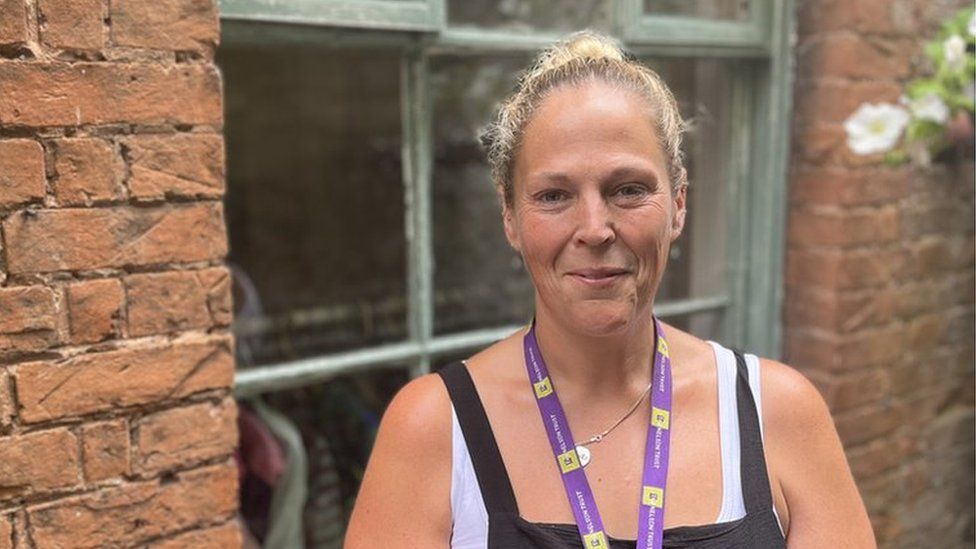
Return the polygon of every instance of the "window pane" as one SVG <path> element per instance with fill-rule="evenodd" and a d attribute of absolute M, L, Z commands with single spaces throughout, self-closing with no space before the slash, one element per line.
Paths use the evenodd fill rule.
<path fill-rule="evenodd" d="M 652 15 L 675 15 L 696 17 L 708 19 L 714 19 L 738 21 L 745 21 L 749 19 L 749 0 L 644 0 L 645 12 Z"/>
<path fill-rule="evenodd" d="M 480 129 L 489 119 L 497 101 L 511 92 L 518 73 L 530 60 L 526 57 L 445 56 L 436 58 L 431 64 L 434 119 L 434 160 L 432 198 L 435 268 L 435 299 L 434 332 L 438 334 L 527 322 L 533 311 L 533 288 L 522 267 L 520 257 L 509 247 L 503 232 L 499 205 L 477 137 Z"/>
<path fill-rule="evenodd" d="M 663 318 L 663 321 L 678 329 L 697 335 L 698 337 L 723 343 L 722 327 L 723 311 L 708 311 Z"/>
<path fill-rule="evenodd" d="M 503 235 L 499 209 L 484 157 L 477 140 L 478 129 L 488 120 L 496 102 L 511 92 L 517 74 L 529 59 L 517 57 L 444 57 L 432 62 L 435 155 L 433 182 L 433 203 L 435 268 L 435 333 L 440 334 L 526 322 L 532 313 L 534 291 L 517 255 L 510 248 Z M 726 195 L 729 175 L 731 71 L 727 62 L 712 60 L 672 59 L 664 61 L 645 60 L 665 78 L 677 97 L 684 117 L 691 119 L 695 127 L 685 138 L 689 176 L 688 214 L 683 235 L 673 246 L 670 261 L 656 303 L 724 294 L 726 286 Z"/>
<path fill-rule="evenodd" d="M 682 235 L 672 246 L 668 266 L 655 302 L 719 295 L 726 292 L 727 273 L 726 266 L 727 196 L 730 173 L 729 169 L 731 102 L 731 66 L 725 61 L 713 60 L 675 59 L 659 62 L 644 60 L 667 81 L 676 97 L 683 117 L 691 123 L 691 129 L 685 134 L 684 145 L 689 182 L 686 201 L 687 213 Z"/>
<path fill-rule="evenodd" d="M 381 416 L 393 396 L 409 379 L 404 369 L 374 371 L 341 377 L 328 382 L 266 395 L 262 399 L 264 406 L 280 415 L 283 422 L 264 422 L 259 410 L 246 404 L 241 409 L 241 456 L 245 477 L 240 486 L 241 512 L 250 533 L 261 541 L 266 541 L 270 496 L 262 481 L 262 473 L 274 468 L 274 461 L 264 458 L 272 453 L 267 448 L 273 441 L 260 435 L 262 430 L 272 431 L 278 442 L 289 440 L 272 430 L 284 422 L 292 432 L 297 430 L 303 444 L 307 468 L 306 484 L 307 494 L 301 517 L 306 548 L 341 549 L 343 536 L 374 441 Z"/>
<path fill-rule="evenodd" d="M 276 362 L 405 338 L 405 263 L 404 207 L 400 152 L 399 56 L 396 52 L 347 50 L 292 46 L 284 47 L 224 47 L 217 56 L 225 78 L 226 131 L 228 167 L 227 215 L 231 247 L 229 259 L 253 284 L 254 292 L 241 292 L 235 297 L 248 301 L 235 322 L 235 333 L 251 355 L 242 365 Z"/>
<path fill-rule="evenodd" d="M 614 0 L 448 0 L 448 20 L 450 25 L 465 26 L 473 26 L 527 33 L 534 30 L 571 31 L 588 28 L 611 31 Z"/>

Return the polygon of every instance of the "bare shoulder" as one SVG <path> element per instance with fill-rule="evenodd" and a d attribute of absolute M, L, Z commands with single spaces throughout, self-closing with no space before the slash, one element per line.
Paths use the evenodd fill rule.
<path fill-rule="evenodd" d="M 432 374 L 415 379 L 403 387 L 392 400 L 384 414 L 349 524 L 345 546 L 352 548 L 417 546 L 432 547 L 446 546 L 450 533 L 451 516 L 450 501 L 451 469 L 451 417 L 449 396 L 439 376 Z M 425 521 L 412 520 L 416 516 L 425 516 Z M 415 513 L 403 513 L 403 509 L 412 509 Z"/>
<path fill-rule="evenodd" d="M 381 430 L 385 428 L 391 435 L 398 436 L 419 437 L 425 444 L 450 441 L 450 401 L 445 385 L 438 374 L 428 374 L 410 381 L 395 395 L 384 414 Z"/>
<path fill-rule="evenodd" d="M 833 423 L 828 407 L 816 386 L 799 371 L 783 363 L 769 359 L 760 359 L 763 417 L 764 429 L 778 439 L 782 436 L 788 440 L 810 434 L 809 429 L 828 429 L 833 432 Z"/>

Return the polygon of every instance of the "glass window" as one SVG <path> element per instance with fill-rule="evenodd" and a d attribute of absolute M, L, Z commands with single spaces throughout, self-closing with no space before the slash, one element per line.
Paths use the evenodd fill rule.
<path fill-rule="evenodd" d="M 511 92 L 520 71 L 553 35 L 589 27 L 615 34 L 667 80 L 692 126 L 684 141 L 690 182 L 685 232 L 676 243 L 655 305 L 668 322 L 702 337 L 776 356 L 779 306 L 769 286 L 779 281 L 782 223 L 774 208 L 783 201 L 788 97 L 788 47 L 787 24 L 770 25 L 774 12 L 790 18 L 791 9 L 775 9 L 767 0 L 322 0 L 221 0 L 223 39 L 216 58 L 224 74 L 228 174 L 226 202 L 231 264 L 234 271 L 239 395 L 263 394 L 262 401 L 283 413 L 301 431 L 310 467 L 304 525 L 307 547 L 338 547 L 381 414 L 395 391 L 411 376 L 469 356 L 530 318 L 535 293 L 519 258 L 504 239 L 499 205 L 477 137 L 499 100 Z"/>
<path fill-rule="evenodd" d="M 511 92 L 519 72 L 530 60 L 527 56 L 439 56 L 431 62 L 434 158 L 432 184 L 433 237 L 435 266 L 434 292 L 434 334 L 525 323 L 532 314 L 534 292 L 517 253 L 512 250 L 505 238 L 500 215 L 500 206 L 478 138 L 479 131 L 490 118 L 497 102 Z"/>
<path fill-rule="evenodd" d="M 746 21 L 749 17 L 749 0 L 644 0 L 644 11 L 650 15 L 676 15 L 709 19 L 740 21 Z"/>
<path fill-rule="evenodd" d="M 227 212 L 230 242 L 229 261 L 252 283 L 251 306 L 235 319 L 235 334 L 252 349 L 252 364 L 278 362 L 399 340 L 406 336 L 405 247 L 398 53 L 379 50 L 336 50 L 326 47 L 224 47 L 217 56 L 225 78 L 226 131 L 228 170 Z"/>
<path fill-rule="evenodd" d="M 588 28 L 610 31 L 612 27 L 614 0 L 448 0 L 448 21 L 450 25 L 480 27 L 519 32 L 530 33 L 534 31 L 560 31 L 565 32 Z"/>

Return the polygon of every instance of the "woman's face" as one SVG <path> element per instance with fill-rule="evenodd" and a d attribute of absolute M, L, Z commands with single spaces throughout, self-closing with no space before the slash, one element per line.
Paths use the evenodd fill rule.
<path fill-rule="evenodd" d="M 504 226 L 509 243 L 522 255 L 537 291 L 537 313 L 548 313 L 590 335 L 609 334 L 623 328 L 640 315 L 648 315 L 666 264 L 671 242 L 680 235 L 685 215 L 685 192 L 672 193 L 664 153 L 652 125 L 649 106 L 637 95 L 596 80 L 554 90 L 541 104 L 526 127 L 513 169 L 514 184 L 512 205 L 504 207 Z"/>

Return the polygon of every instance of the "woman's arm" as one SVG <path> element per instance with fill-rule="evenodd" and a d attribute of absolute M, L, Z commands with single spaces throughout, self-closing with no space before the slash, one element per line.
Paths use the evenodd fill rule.
<path fill-rule="evenodd" d="M 778 362 L 762 360 L 762 395 L 766 453 L 774 484 L 778 482 L 786 501 L 788 516 L 787 544 L 790 549 L 823 548 L 876 548 L 876 542 L 866 510 L 854 481 L 827 405 L 815 387 L 800 373 Z"/>
<path fill-rule="evenodd" d="M 410 382 L 397 394 L 385 412 L 354 508 L 345 540 L 345 549 L 360 549 L 414 547 L 445 548 L 449 546 L 451 531 L 451 514 L 450 501 L 452 449 L 450 401 L 442 381 L 438 375 L 427 375 Z"/>

